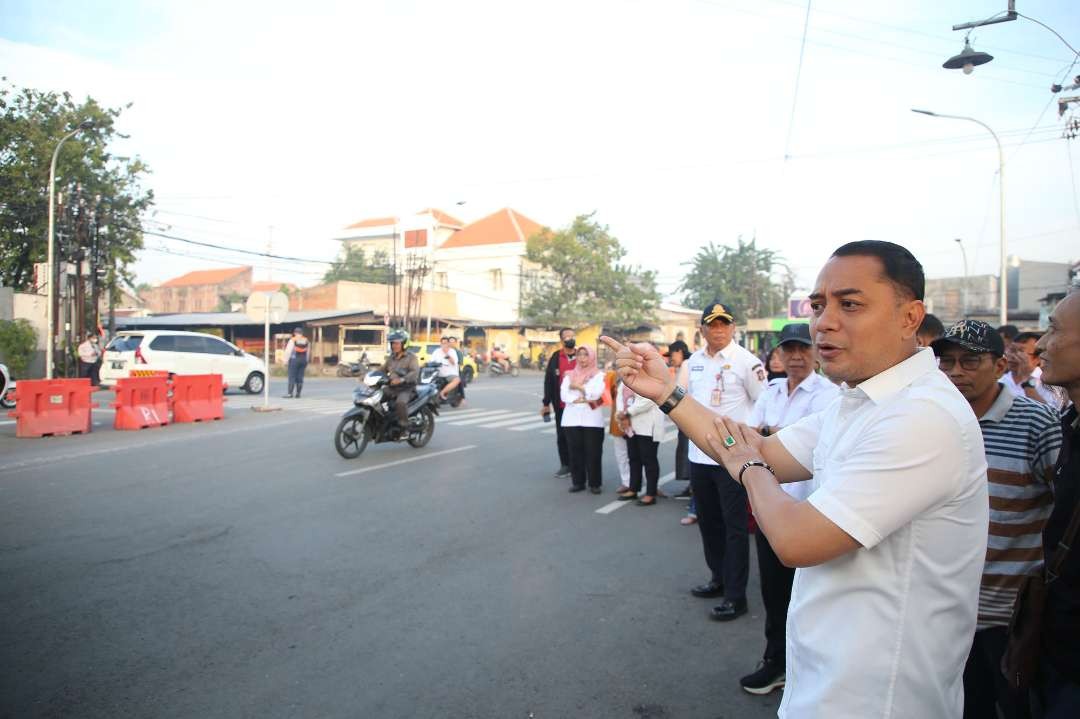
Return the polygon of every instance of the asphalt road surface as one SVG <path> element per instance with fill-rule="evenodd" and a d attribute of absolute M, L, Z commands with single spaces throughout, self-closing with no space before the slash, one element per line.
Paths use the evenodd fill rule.
<path fill-rule="evenodd" d="M 332 432 L 350 400 L 351 379 L 310 379 L 301 400 L 272 399 L 281 412 L 255 413 L 248 408 L 261 399 L 231 393 L 223 421 L 128 432 L 113 431 L 111 410 L 95 411 L 95 432 L 82 436 L 16 440 L 14 423 L 0 419 L 0 717 L 212 717 L 669 718 L 774 717 L 780 694 L 757 698 L 741 691 L 736 679 L 754 669 L 764 647 L 763 618 L 756 576 L 749 589 L 750 613 L 729 625 L 709 621 L 706 611 L 717 602 L 690 597 L 687 588 L 707 579 L 697 528 L 679 525 L 687 504 L 670 498 L 649 509 L 614 502 L 618 482 L 610 439 L 605 448 L 604 495 L 568 494 L 569 481 L 551 476 L 558 465 L 552 425 L 539 422 L 540 374 L 526 371 L 518 378 L 483 378 L 469 387 L 467 407 L 445 411 L 427 448 L 372 444 L 358 460 L 344 461 L 332 450 Z M 661 475 L 673 470 L 674 441 L 661 445 Z"/>

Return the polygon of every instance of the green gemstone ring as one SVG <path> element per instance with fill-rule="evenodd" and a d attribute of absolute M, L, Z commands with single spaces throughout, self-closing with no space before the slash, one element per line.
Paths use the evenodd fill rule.
<path fill-rule="evenodd" d="M 724 445 L 729 448 L 735 445 L 736 441 L 733 436 L 729 435 L 723 441 Z"/>

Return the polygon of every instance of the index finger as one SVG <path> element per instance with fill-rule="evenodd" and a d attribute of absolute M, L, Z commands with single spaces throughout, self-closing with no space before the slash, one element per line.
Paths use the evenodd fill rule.
<path fill-rule="evenodd" d="M 600 336 L 599 340 L 604 343 L 607 347 L 616 352 L 628 351 L 630 349 L 609 336 Z"/>

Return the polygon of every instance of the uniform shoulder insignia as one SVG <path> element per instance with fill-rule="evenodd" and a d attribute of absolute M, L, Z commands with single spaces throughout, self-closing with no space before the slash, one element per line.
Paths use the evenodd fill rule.
<path fill-rule="evenodd" d="M 758 379 L 763 382 L 765 381 L 767 376 L 765 371 L 762 365 L 759 365 L 753 369 Z"/>

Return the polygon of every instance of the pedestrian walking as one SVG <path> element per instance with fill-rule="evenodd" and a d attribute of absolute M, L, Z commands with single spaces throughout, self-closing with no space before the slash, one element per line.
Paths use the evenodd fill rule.
<path fill-rule="evenodd" d="M 101 358 L 102 354 L 98 335 L 94 333 L 89 333 L 77 349 L 79 361 L 78 376 L 82 378 L 90 378 L 91 386 L 96 387 L 100 385 L 99 372 Z"/>
<path fill-rule="evenodd" d="M 811 296 L 811 333 L 826 376 L 843 383 L 839 400 L 766 438 L 731 417 L 721 416 L 674 386 L 658 353 L 648 345 L 623 347 L 605 337 L 604 342 L 618 351 L 616 364 L 628 386 L 655 401 L 690 435 L 692 443 L 723 463 L 733 482 L 747 488 L 756 521 L 783 565 L 797 567 L 787 622 L 786 683 L 778 716 L 805 719 L 841 717 L 927 717 L 960 719 L 963 702 L 962 673 L 974 635 L 989 519 L 986 464 L 980 427 L 969 405 L 939 369 L 931 349 L 917 349 L 915 335 L 925 313 L 923 268 L 907 249 L 889 242 L 861 241 L 838 247 L 819 273 Z M 810 497 L 800 502 L 785 492 L 779 482 L 811 480 Z"/>
<path fill-rule="evenodd" d="M 691 594 L 700 597 L 722 597 L 723 601 L 711 610 L 710 617 L 718 621 L 731 621 L 747 612 L 746 587 L 749 574 L 749 516 L 745 490 L 731 478 L 727 470 L 702 449 L 691 437 L 688 453 L 691 484 L 706 563 L 711 573 L 709 581 L 692 589 Z M 741 421 L 747 419 L 755 401 L 765 388 L 766 374 L 763 364 L 757 357 L 734 341 L 735 315 L 729 305 L 717 300 L 703 308 L 700 325 L 705 345 L 687 360 L 687 393 L 715 415 L 735 416 Z"/>
<path fill-rule="evenodd" d="M 1007 638 L 1007 628 L 1019 588 L 1025 577 L 1037 573 L 1042 561 L 1041 534 L 1053 505 L 1051 483 L 1061 443 L 1060 418 L 1050 407 L 1025 397 L 1016 397 L 997 381 L 1006 370 L 1005 345 L 999 334 L 987 323 L 966 319 L 955 324 L 931 344 L 940 368 L 969 403 L 981 427 L 988 470 L 987 479 L 990 498 L 989 536 L 979 596 L 977 624 L 973 642 L 964 670 L 964 718 L 971 719 L 1000 716 L 1004 719 L 1026 719 L 1029 715 L 1026 697 L 1010 688 L 1000 668 Z"/>
<path fill-rule="evenodd" d="M 580 492 L 588 488 L 594 495 L 602 492 L 602 454 L 604 431 L 603 407 L 605 390 L 603 377 L 596 365 L 596 354 L 590 347 L 582 346 L 576 349 L 576 365 L 562 381 L 560 397 L 564 405 L 562 423 L 567 439 L 572 483 L 569 492 Z"/>
<path fill-rule="evenodd" d="M 1074 288 L 1054 309 L 1049 318 L 1047 332 L 1037 341 L 1036 350 L 1042 364 L 1042 379 L 1047 385 L 1065 390 L 1072 404 L 1061 419 L 1063 441 L 1053 481 L 1055 503 L 1042 535 L 1045 596 L 1043 606 L 1034 608 L 1032 616 L 1041 617 L 1037 679 L 1030 693 L 1035 719 L 1065 719 L 1080 716 L 1080 553 L 1076 547 L 1080 528 L 1080 347 L 1080 290 Z"/>
<path fill-rule="evenodd" d="M 782 364 L 783 376 L 773 380 L 758 398 L 748 421 L 748 425 L 767 437 L 811 414 L 822 411 L 839 396 L 839 390 L 834 384 L 814 372 L 815 362 L 809 326 L 803 322 L 784 325 L 781 331 L 776 356 Z M 765 627 L 766 645 L 763 657 L 756 670 L 740 679 L 741 688 L 752 694 L 766 694 L 784 686 L 786 673 L 786 624 L 795 570 L 781 563 L 764 533 L 758 530 L 755 535 L 762 600 L 765 610 Z M 811 487 L 808 481 L 783 483 L 782 489 L 796 501 L 808 498 Z"/>
<path fill-rule="evenodd" d="M 572 328 L 562 328 L 559 333 L 561 348 L 548 363 L 545 373 L 541 415 L 546 421 L 550 413 L 554 413 L 556 428 L 556 439 L 560 465 L 554 476 L 559 478 L 571 475 L 568 444 L 562 421 L 565 405 L 561 399 L 561 387 L 565 377 L 576 367 L 576 357 L 574 349 L 576 345 L 575 333 Z"/>
<path fill-rule="evenodd" d="M 283 398 L 300 398 L 302 392 L 305 371 L 309 360 L 310 342 L 304 335 L 301 327 L 293 328 L 292 336 L 286 346 L 284 356 L 287 368 L 288 380 L 288 392 Z"/>

